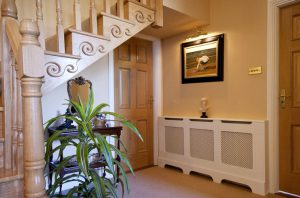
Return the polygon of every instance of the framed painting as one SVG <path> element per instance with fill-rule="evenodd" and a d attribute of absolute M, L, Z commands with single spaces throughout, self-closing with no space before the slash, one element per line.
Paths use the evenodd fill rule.
<path fill-rule="evenodd" d="M 182 84 L 189 83 L 223 81 L 224 66 L 224 34 L 213 36 L 206 38 L 200 39 L 192 42 L 182 43 L 181 47 L 182 57 Z"/>

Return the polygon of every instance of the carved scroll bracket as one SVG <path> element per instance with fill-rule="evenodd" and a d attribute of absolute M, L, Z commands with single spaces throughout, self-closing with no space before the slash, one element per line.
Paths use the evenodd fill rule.
<path fill-rule="evenodd" d="M 81 57 L 71 56 L 64 56 L 61 54 L 46 54 L 45 57 L 46 60 L 44 65 L 45 65 L 46 72 L 49 76 L 54 77 L 60 77 L 64 75 L 66 73 L 64 72 L 75 73 L 79 70 L 78 69 L 77 63 L 80 58 Z"/>
<path fill-rule="evenodd" d="M 89 56 L 94 56 L 97 52 L 102 53 L 106 53 L 106 48 L 101 44 L 96 47 L 90 42 L 86 41 L 85 41 L 80 44 L 80 53 L 81 51 L 84 55 Z"/>
<path fill-rule="evenodd" d="M 135 16 L 136 20 L 140 23 L 146 23 L 147 21 L 149 22 L 153 22 L 154 20 L 153 14 L 151 14 L 143 13 L 143 12 L 139 10 L 135 12 Z"/>

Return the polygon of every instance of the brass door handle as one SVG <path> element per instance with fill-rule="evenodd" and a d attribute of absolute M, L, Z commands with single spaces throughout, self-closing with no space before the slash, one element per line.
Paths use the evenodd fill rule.
<path fill-rule="evenodd" d="M 285 108 L 286 106 L 286 102 L 287 98 L 291 97 L 290 96 L 286 96 L 286 90 L 285 89 L 281 89 L 280 94 L 280 104 L 281 108 Z"/>

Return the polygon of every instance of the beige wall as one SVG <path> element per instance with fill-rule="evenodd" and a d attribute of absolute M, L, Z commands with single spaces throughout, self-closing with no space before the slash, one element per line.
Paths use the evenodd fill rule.
<path fill-rule="evenodd" d="M 267 59 L 266 55 L 267 23 L 267 0 L 211 0 L 210 9 L 210 25 L 205 28 L 209 33 L 225 33 L 224 82 L 199 83 L 191 84 L 181 84 L 181 63 L 180 44 L 185 41 L 187 33 L 163 40 L 163 115 L 199 116 L 200 100 L 201 97 L 207 97 L 209 101 L 209 110 L 208 115 L 212 117 L 233 118 L 266 119 L 266 65 Z M 252 76 L 248 75 L 248 66 L 262 66 L 264 74 Z"/>
<path fill-rule="evenodd" d="M 201 24 L 208 24 L 209 22 L 209 9 L 210 3 L 209 5 L 210 0 L 163 0 L 163 5 L 172 9 L 180 12 L 195 18 L 201 22 Z"/>

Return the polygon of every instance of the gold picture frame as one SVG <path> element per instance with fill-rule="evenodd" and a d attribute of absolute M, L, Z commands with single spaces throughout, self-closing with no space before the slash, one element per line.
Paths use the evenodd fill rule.
<path fill-rule="evenodd" d="M 182 43 L 181 47 L 182 57 L 182 84 L 189 83 L 208 82 L 223 81 L 224 79 L 223 75 L 224 71 L 224 34 L 209 37 L 186 43 Z"/>

